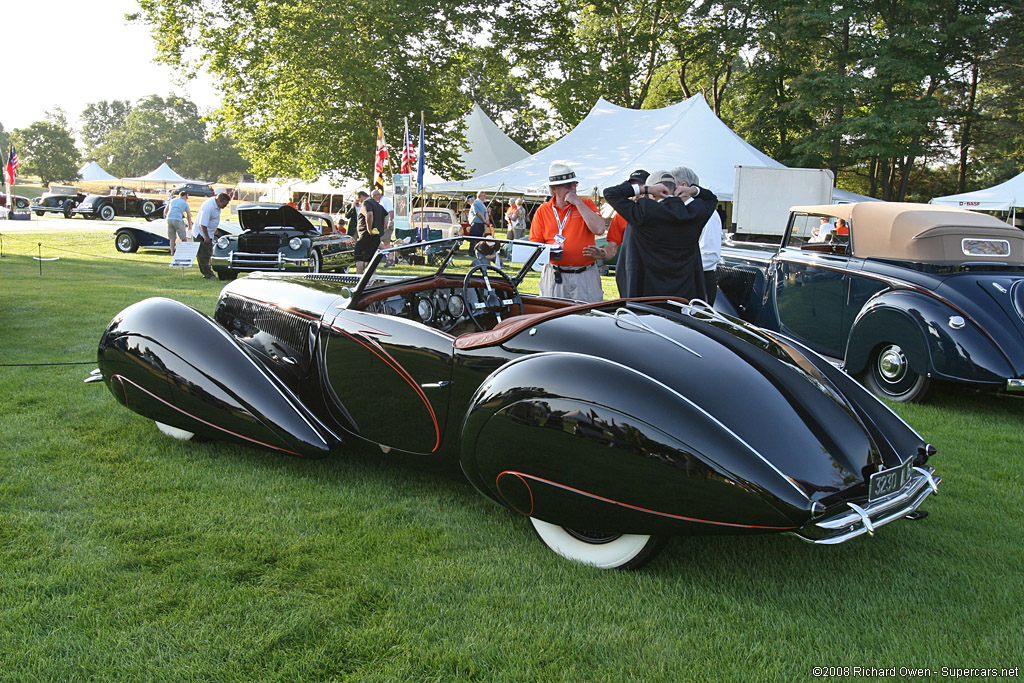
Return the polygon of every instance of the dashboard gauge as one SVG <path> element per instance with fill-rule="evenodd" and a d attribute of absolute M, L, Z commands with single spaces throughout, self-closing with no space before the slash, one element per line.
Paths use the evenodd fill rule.
<path fill-rule="evenodd" d="M 463 316 L 465 312 L 465 303 L 461 296 L 457 295 L 452 295 L 448 300 L 447 306 L 449 314 L 455 318 L 459 318 Z"/>
<path fill-rule="evenodd" d="M 435 310 L 434 304 L 428 298 L 418 298 L 417 309 L 418 315 L 421 320 L 425 322 L 429 322 L 434 318 Z"/>

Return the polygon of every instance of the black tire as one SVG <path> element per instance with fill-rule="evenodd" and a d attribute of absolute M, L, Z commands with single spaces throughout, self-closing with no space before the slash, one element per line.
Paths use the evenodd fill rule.
<path fill-rule="evenodd" d="M 99 211 L 99 218 L 105 221 L 111 221 L 116 217 L 117 213 L 115 208 L 112 205 L 108 204 L 101 207 Z"/>
<path fill-rule="evenodd" d="M 317 273 L 323 272 L 323 260 L 319 250 L 317 249 L 313 249 L 310 254 L 309 263 L 310 272 Z"/>
<path fill-rule="evenodd" d="M 156 209 L 155 203 L 151 200 L 147 200 L 142 203 L 142 210 L 144 217 L 150 220 L 149 215 L 153 213 Z"/>
<path fill-rule="evenodd" d="M 606 534 L 580 531 L 556 525 L 531 517 L 530 521 L 536 534 L 547 547 L 557 554 L 567 559 L 603 569 L 636 570 L 640 568 L 656 555 L 664 547 L 665 539 L 655 536 L 628 534 Z"/>
<path fill-rule="evenodd" d="M 115 235 L 115 248 L 122 253 L 133 253 L 137 252 L 139 245 L 137 238 L 131 230 L 119 230 Z"/>
<path fill-rule="evenodd" d="M 37 211 L 39 210 L 35 211 L 35 212 L 37 216 L 41 217 L 43 216 L 45 212 L 43 211 Z"/>
<path fill-rule="evenodd" d="M 31 205 L 28 200 L 23 198 L 16 198 L 14 201 L 15 207 L 19 209 L 23 209 L 27 208 Z"/>
<path fill-rule="evenodd" d="M 225 270 L 217 270 L 216 272 L 219 280 L 224 281 L 231 281 L 237 278 L 237 274 L 235 271 Z"/>
<path fill-rule="evenodd" d="M 74 201 L 69 199 L 64 201 L 63 208 L 63 215 L 67 218 L 73 218 L 73 211 L 76 205 Z"/>
<path fill-rule="evenodd" d="M 864 383 L 867 388 L 878 396 L 894 401 L 919 403 L 925 400 L 932 387 L 932 381 L 927 377 L 914 372 L 910 367 L 908 360 L 900 345 L 892 343 L 886 343 L 879 346 L 872 355 L 867 369 L 864 374 Z"/>

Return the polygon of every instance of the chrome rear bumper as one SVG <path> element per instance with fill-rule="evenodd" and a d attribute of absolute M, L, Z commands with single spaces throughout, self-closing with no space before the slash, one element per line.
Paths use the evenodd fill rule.
<path fill-rule="evenodd" d="M 809 524 L 798 531 L 792 533 L 803 540 L 819 544 L 838 544 L 865 533 L 872 534 L 878 527 L 903 517 L 916 510 L 929 495 L 937 492 L 941 478 L 934 475 L 934 468 L 927 466 L 913 467 L 913 473 L 909 481 L 901 490 L 862 506 L 847 502 L 849 509 L 833 516 Z"/>

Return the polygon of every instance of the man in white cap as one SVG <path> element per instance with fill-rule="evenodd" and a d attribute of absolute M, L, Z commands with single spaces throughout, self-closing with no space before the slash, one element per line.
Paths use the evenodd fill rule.
<path fill-rule="evenodd" d="M 596 302 L 604 300 L 600 276 L 593 257 L 584 254 L 584 248 L 595 244 L 595 235 L 604 234 L 606 227 L 595 203 L 576 194 L 578 183 L 575 172 L 566 164 L 557 162 L 549 166 L 549 187 L 552 199 L 540 206 L 534 214 L 529 237 L 530 241 L 552 245 L 550 251 L 550 262 L 543 267 L 539 288 L 541 296 L 572 299 L 585 302 Z"/>

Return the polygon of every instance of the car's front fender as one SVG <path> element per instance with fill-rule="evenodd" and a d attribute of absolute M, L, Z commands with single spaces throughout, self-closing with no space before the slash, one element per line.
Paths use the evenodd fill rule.
<path fill-rule="evenodd" d="M 782 531 L 802 525 L 807 520 L 809 502 L 775 469 L 721 423 L 673 389 L 629 367 L 602 358 L 572 353 L 542 353 L 512 362 L 493 373 L 473 397 L 463 423 L 461 465 L 468 478 L 485 495 L 514 510 L 556 524 L 586 530 L 627 533 L 730 533 Z"/>
<path fill-rule="evenodd" d="M 977 325 L 955 308 L 934 297 L 907 290 L 889 290 L 876 296 L 861 309 L 852 326 L 847 345 L 844 369 L 851 374 L 862 372 L 870 361 L 873 353 L 884 343 L 894 343 L 901 346 L 913 372 L 938 379 L 985 384 L 1002 385 L 1014 372 L 1009 360 Z"/>

